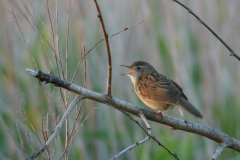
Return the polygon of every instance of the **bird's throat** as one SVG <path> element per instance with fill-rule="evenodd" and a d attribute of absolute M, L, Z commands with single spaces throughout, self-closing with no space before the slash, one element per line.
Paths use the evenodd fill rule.
<path fill-rule="evenodd" d="M 133 72 L 133 74 L 128 74 L 128 75 L 130 78 L 133 84 L 135 85 L 137 81 L 137 74 L 136 76 Z"/>

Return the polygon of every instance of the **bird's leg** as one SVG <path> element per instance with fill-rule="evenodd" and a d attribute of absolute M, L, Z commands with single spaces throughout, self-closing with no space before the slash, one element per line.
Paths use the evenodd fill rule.
<path fill-rule="evenodd" d="M 155 113 L 160 114 L 161 118 L 164 119 L 163 112 L 160 110 Z"/>

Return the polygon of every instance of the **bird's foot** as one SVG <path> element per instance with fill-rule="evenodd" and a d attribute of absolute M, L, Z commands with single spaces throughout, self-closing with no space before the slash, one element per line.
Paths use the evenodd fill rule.
<path fill-rule="evenodd" d="M 164 119 L 163 112 L 160 110 L 155 113 L 160 114 L 161 118 Z"/>

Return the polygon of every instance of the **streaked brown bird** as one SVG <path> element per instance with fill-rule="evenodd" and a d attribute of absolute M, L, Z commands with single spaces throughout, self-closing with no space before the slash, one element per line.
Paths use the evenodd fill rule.
<path fill-rule="evenodd" d="M 134 88 L 136 93 L 143 102 L 150 108 L 159 110 L 158 112 L 161 116 L 164 119 L 162 110 L 170 110 L 174 108 L 176 106 L 178 106 L 186 110 L 197 117 L 201 118 L 203 117 L 201 114 L 188 100 L 182 89 L 177 83 L 161 74 L 156 71 L 149 63 L 142 61 L 136 61 L 130 66 L 128 66 L 120 65 L 126 67 L 132 71 L 121 75 L 128 75 L 131 79 L 132 83 L 134 84 Z"/>

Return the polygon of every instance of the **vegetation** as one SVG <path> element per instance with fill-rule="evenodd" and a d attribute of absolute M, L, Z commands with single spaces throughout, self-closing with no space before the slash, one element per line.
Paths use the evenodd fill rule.
<path fill-rule="evenodd" d="M 154 13 L 155 14 L 141 24 L 109 39 L 112 58 L 112 94 L 118 98 L 147 109 L 135 93 L 129 78 L 119 74 L 127 72 L 121 65 L 130 65 L 133 61 L 142 60 L 149 62 L 161 73 L 174 80 L 181 85 L 189 99 L 204 115 L 202 121 L 185 112 L 182 118 L 178 110 L 166 111 L 165 114 L 210 126 L 215 128 L 235 138 L 240 139 L 238 122 L 240 121 L 239 112 L 240 99 L 238 98 L 240 81 L 239 62 L 234 58 L 228 56 L 229 52 L 214 36 L 183 8 L 174 2 L 166 0 L 160 1 L 109 1 L 105 0 L 99 2 L 104 19 L 106 29 L 109 35 L 120 31 L 127 27 L 133 26 Z M 5 1 L 0 1 L 0 49 L 1 53 L 0 66 L 4 76 L 0 75 L 0 111 L 2 120 L 17 142 L 23 145 L 24 150 L 31 155 L 41 148 L 38 138 L 44 143 L 43 134 L 50 136 L 55 126 L 54 114 L 57 122 L 64 113 L 65 108 L 61 98 L 60 90 L 52 85 L 44 85 L 25 73 L 25 68 L 37 69 L 32 60 L 33 56 L 39 69 L 46 72 L 52 69 L 47 56 L 38 38 L 24 16 L 15 9 L 14 12 L 30 50 L 26 46 L 13 16 L 11 6 Z M 84 124 L 74 139 L 69 152 L 69 159 L 109 159 L 128 146 L 144 138 L 146 134 L 142 129 L 122 113 L 107 106 L 90 100 L 84 100 L 81 106 L 80 117 L 78 121 L 79 125 Z M 103 36 L 96 9 L 93 1 L 78 1 L 72 0 L 70 5 L 69 20 L 68 59 L 68 81 L 71 81 L 78 63 L 83 56 L 84 50 L 89 51 Z M 240 12 L 239 8 L 240 2 L 236 0 L 228 1 L 222 0 L 206 1 L 199 0 L 195 1 L 181 0 L 188 6 L 225 40 L 237 53 L 240 49 L 239 43 L 240 31 L 240 21 L 236 15 Z M 168 127 L 157 123 L 149 122 L 152 128 L 152 135 L 181 159 L 210 159 L 218 144 L 203 137 L 182 131 L 172 130 Z M 86 88 L 102 93 L 106 93 L 107 67 L 106 49 L 103 41 L 93 49 L 86 57 Z M 35 23 L 19 0 L 19 6 L 42 40 L 54 69 L 57 74 L 57 67 L 53 51 L 43 36 L 52 44 L 51 36 L 51 27 L 45 1 L 24 1 L 24 3 L 34 17 Z M 143 160 L 148 159 L 174 159 L 154 141 L 150 140 L 123 155 L 119 159 Z M 2 122 L 0 128 L 0 159 L 25 159 L 26 155 L 8 133 Z M 60 0 L 58 4 L 58 26 L 59 48 L 64 69 L 66 67 L 65 59 L 66 51 L 68 1 Z M 57 139 L 50 145 L 49 152 L 54 153 L 54 159 L 59 159 L 62 155 L 62 147 L 65 143 L 65 127 L 60 132 L 61 141 Z M 223 160 L 227 159 L 236 160 L 240 157 L 238 152 L 226 148 L 218 159 Z M 84 82 L 84 60 L 82 62 L 73 83 L 83 86 Z M 56 10 L 55 1 L 49 1 L 49 8 L 54 31 L 56 34 Z M 68 122 L 70 132 L 74 123 L 76 114 L 80 107 L 78 106 L 71 114 Z M 38 157 L 39 159 L 48 157 L 47 152 Z M 92 113 L 84 123 L 84 118 L 92 111 Z M 69 103 L 76 95 L 70 94 Z M 36 17 L 35 12 L 39 15 L 42 22 Z"/>

